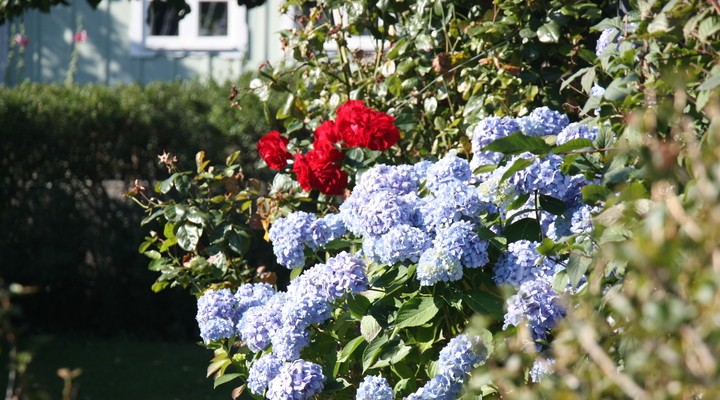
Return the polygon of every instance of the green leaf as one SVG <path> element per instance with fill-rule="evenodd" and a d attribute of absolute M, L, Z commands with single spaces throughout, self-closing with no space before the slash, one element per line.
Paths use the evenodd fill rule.
<path fill-rule="evenodd" d="M 187 220 L 193 223 L 200 225 L 204 224 L 204 223 L 207 218 L 207 214 L 201 211 L 196 207 L 190 207 L 188 211 L 186 216 Z"/>
<path fill-rule="evenodd" d="M 248 250 L 250 246 L 250 242 L 249 235 L 244 231 L 239 231 L 235 229 L 229 229 L 225 231 L 224 237 L 227 243 L 231 250 L 239 255 L 244 255 Z"/>
<path fill-rule="evenodd" d="M 527 136 L 519 132 L 517 132 L 499 139 L 491 143 L 481 150 L 486 151 L 490 151 L 501 152 L 505 154 L 518 154 L 524 152 L 528 152 L 539 155 L 544 155 L 551 151 L 552 147 L 545 142 L 542 138 Z"/>
<path fill-rule="evenodd" d="M 400 363 L 411 351 L 412 347 L 406 345 L 401 342 L 397 346 L 393 346 L 383 351 L 379 354 L 377 362 L 370 367 L 374 369 L 386 367 L 391 365 Z"/>
<path fill-rule="evenodd" d="M 545 43 L 558 43 L 560 36 L 560 28 L 559 24 L 555 21 L 550 21 L 540 27 L 537 31 L 537 35 L 540 42 Z"/>
<path fill-rule="evenodd" d="M 347 361 L 354 352 L 365 342 L 365 338 L 362 336 L 358 336 L 347 343 L 339 353 L 337 361 L 339 362 L 343 362 Z"/>
<path fill-rule="evenodd" d="M 581 84 L 582 88 L 585 93 L 590 93 L 591 90 L 595 82 L 596 74 L 596 72 L 594 68 L 589 68 L 587 72 L 585 73 L 581 79 Z"/>
<path fill-rule="evenodd" d="M 509 178 L 515 173 L 524 169 L 531 165 L 535 161 L 535 157 L 529 159 L 523 158 L 518 158 L 507 170 L 501 177 L 501 182 L 505 181 Z"/>
<path fill-rule="evenodd" d="M 204 229 L 200 226 L 195 225 L 191 223 L 186 223 L 178 226 L 176 234 L 179 246 L 183 249 L 187 251 L 194 251 L 201 237 Z"/>
<path fill-rule="evenodd" d="M 351 296 L 346 300 L 346 304 L 351 315 L 356 318 L 359 319 L 366 315 L 371 305 L 370 301 L 364 296 L 357 294 L 352 296 Z"/>
<path fill-rule="evenodd" d="M 705 79 L 701 85 L 699 85 L 697 89 L 701 91 L 708 91 L 714 89 L 720 85 L 720 72 L 715 72 L 715 73 L 706 79 Z"/>
<path fill-rule="evenodd" d="M 240 156 L 241 152 L 239 149 L 231 154 L 226 158 L 226 166 L 230 166 L 234 164 L 238 157 Z"/>
<path fill-rule="evenodd" d="M 479 291 L 465 292 L 463 294 L 463 302 L 469 306 L 475 313 L 483 315 L 488 315 L 497 320 L 502 320 L 504 317 L 504 310 L 503 312 L 504 303 L 501 298 L 484 291 L 478 290 Z"/>
<path fill-rule="evenodd" d="M 560 215 L 567 210 L 568 207 L 565 202 L 561 200 L 554 197 L 543 195 L 539 195 L 539 202 L 542 209 L 551 213 L 555 215 Z"/>
<path fill-rule="evenodd" d="M 438 302 L 435 298 L 426 296 L 418 296 L 409 300 L 399 308 L 395 321 L 395 328 L 398 329 L 423 325 L 433 319 L 439 310 L 438 306 Z"/>
<path fill-rule="evenodd" d="M 515 242 L 519 240 L 542 241 L 542 233 L 540 225 L 536 219 L 530 218 L 524 218 L 513 223 L 505 228 L 503 231 L 509 242 Z"/>
<path fill-rule="evenodd" d="M 569 141 L 552 149 L 552 152 L 556 154 L 566 153 L 578 150 L 580 149 L 593 148 L 593 142 L 588 139 L 582 138 L 578 138 Z"/>
<path fill-rule="evenodd" d="M 175 173 L 165 180 L 158 182 L 155 186 L 155 190 L 160 193 L 165 194 L 169 192 L 172 188 L 173 184 L 175 180 L 181 174 L 177 173 Z"/>
<path fill-rule="evenodd" d="M 159 216 L 163 214 L 164 210 L 162 209 L 158 209 L 150 215 L 146 217 L 141 221 L 140 225 L 143 226 L 157 218 Z"/>
<path fill-rule="evenodd" d="M 214 380 L 214 388 L 216 388 L 221 385 L 231 381 L 241 376 L 241 374 L 237 373 L 233 373 L 231 374 L 225 374 L 221 376 Z"/>
<path fill-rule="evenodd" d="M 591 258 L 574 254 L 569 257 L 567 264 L 566 269 L 570 283 L 573 287 L 577 287 L 581 281 L 584 277 L 591 262 Z"/>
<path fill-rule="evenodd" d="M 612 191 L 603 185 L 595 184 L 589 184 L 581 188 L 583 197 L 583 201 L 593 203 L 598 201 L 602 201 L 606 200 L 608 196 L 612 194 Z"/>
<path fill-rule="evenodd" d="M 295 279 L 300 276 L 303 271 L 303 268 L 301 267 L 297 267 L 299 268 L 293 268 L 290 273 L 290 279 L 291 281 Z"/>
<path fill-rule="evenodd" d="M 375 318 L 371 315 L 367 315 L 362 318 L 360 324 L 360 330 L 361 334 L 368 343 L 372 342 L 379 333 L 381 332 L 382 328 Z"/>
<path fill-rule="evenodd" d="M 183 219 L 187 213 L 187 209 L 184 205 L 178 204 L 172 204 L 165 207 L 163 212 L 164 216 L 167 220 L 171 222 L 176 223 Z"/>
<path fill-rule="evenodd" d="M 367 371 L 374 363 L 381 350 L 382 346 L 388 342 L 388 338 L 384 335 L 378 337 L 366 347 L 363 353 L 362 360 L 363 372 Z"/>
<path fill-rule="evenodd" d="M 157 293 L 161 291 L 166 288 L 169 284 L 169 282 L 165 281 L 157 281 L 151 286 L 151 290 L 155 293 Z"/>

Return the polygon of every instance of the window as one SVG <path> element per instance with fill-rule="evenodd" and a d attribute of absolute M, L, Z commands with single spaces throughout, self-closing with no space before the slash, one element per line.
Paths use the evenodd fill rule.
<path fill-rule="evenodd" d="M 130 27 L 131 45 L 131 53 L 135 55 L 151 55 L 159 51 L 205 51 L 242 53 L 246 50 L 248 38 L 246 15 L 246 7 L 237 5 L 237 1 L 205 0 L 186 0 L 191 10 L 188 14 L 181 17 L 179 11 L 168 2 L 157 0 L 141 0 L 132 2 L 132 19 Z"/>

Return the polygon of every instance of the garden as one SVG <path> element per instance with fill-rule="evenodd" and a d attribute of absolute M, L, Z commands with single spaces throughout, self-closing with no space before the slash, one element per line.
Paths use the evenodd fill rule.
<path fill-rule="evenodd" d="M 197 89 L 170 95 L 180 84 L 126 89 L 135 101 L 120 101 L 100 88 L 55 88 L 75 91 L 77 115 L 96 97 L 104 97 L 103 127 L 152 135 L 152 145 L 143 137 L 110 134 L 87 120 L 99 143 L 121 139 L 122 146 L 102 146 L 104 159 L 90 159 L 83 153 L 54 155 L 51 137 L 66 143 L 77 124 L 29 106 L 32 95 L 62 98 L 43 87 L 20 85 L 0 100 L 0 124 L 37 124 L 36 141 L 24 135 L 3 150 L 3 165 L 13 178 L 5 180 L 2 218 L 9 237 L 6 251 L 15 261 L 38 258 L 30 268 L 3 270 L 3 297 L 30 310 L 44 308 L 30 286 L 10 285 L 40 276 L 49 281 L 85 279 L 102 288 L 111 281 L 125 284 L 92 296 L 115 311 L 125 290 L 168 303 L 127 313 L 109 329 L 122 332 L 132 325 L 156 338 L 190 336 L 206 356 L 204 362 L 189 363 L 221 397 L 237 399 L 615 399 L 709 399 L 720 395 L 717 373 L 720 354 L 720 80 L 720 4 L 713 0 L 642 1 L 320 1 L 288 0 L 280 9 L 294 18 L 295 26 L 281 34 L 287 60 L 265 64 L 230 88 Z M 89 215 L 78 205 L 99 203 L 95 181 L 135 177 L 123 203 L 103 204 L 103 215 Z M 83 236 L 57 237 L 53 226 L 38 233 L 32 222 L 70 212 Z M 153 100 L 178 113 L 164 122 L 133 113 Z M 48 268 L 62 254 L 71 266 L 80 257 L 95 268 L 67 272 Z M 108 259 L 93 256 L 119 243 L 127 247 Z M 30 221 L 10 229 L 17 216 L 30 214 Z M 4 327 L 5 349 L 17 347 Z M 21 244 L 40 235 L 35 246 L 20 251 Z M 12 328 L 13 317 L 4 312 L 2 322 Z M 17 356 L 9 370 L 21 375 Z M 73 382 L 72 370 L 64 371 L 64 383 Z M 167 125 L 186 135 L 171 135 Z M 150 155 L 160 142 L 164 151 Z"/>

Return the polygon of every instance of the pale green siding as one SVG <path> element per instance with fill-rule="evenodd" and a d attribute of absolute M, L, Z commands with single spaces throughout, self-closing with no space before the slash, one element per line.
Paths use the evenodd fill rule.
<path fill-rule="evenodd" d="M 268 0 L 265 5 L 248 11 L 247 20 L 249 31 L 248 50 L 244 57 L 230 56 L 219 53 L 199 52 L 180 54 L 161 54 L 148 57 L 132 56 L 130 52 L 130 38 L 131 0 L 103 0 L 96 10 L 91 9 L 85 1 L 77 0 L 67 7 L 60 6 L 53 8 L 49 14 L 31 11 L 22 18 L 25 34 L 31 42 L 22 55 L 24 64 L 19 71 L 19 50 L 11 45 L 7 53 L 8 59 L 4 83 L 11 84 L 27 79 L 37 82 L 65 82 L 71 60 L 72 48 L 72 37 L 79 17 L 87 34 L 87 41 L 78 45 L 79 56 L 74 81 L 79 83 L 98 82 L 112 85 L 123 83 L 192 78 L 212 78 L 220 82 L 237 77 L 242 71 L 254 69 L 266 60 L 275 62 L 282 57 L 278 32 L 288 26 L 287 17 L 280 15 L 278 10 L 283 0 Z M 12 39 L 12 33 L 7 25 L 1 27 Z"/>

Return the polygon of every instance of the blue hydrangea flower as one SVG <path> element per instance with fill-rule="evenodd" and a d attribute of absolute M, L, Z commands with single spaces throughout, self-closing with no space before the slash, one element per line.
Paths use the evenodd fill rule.
<path fill-rule="evenodd" d="M 271 338 L 282 325 L 282 306 L 285 301 L 285 293 L 276 293 L 265 305 L 253 307 L 246 311 L 236 327 L 242 341 L 245 342 L 249 349 L 254 352 L 260 352 L 267 348 L 271 342 Z"/>
<path fill-rule="evenodd" d="M 462 266 L 469 268 L 477 268 L 486 265 L 489 260 L 487 252 L 488 243 L 480 239 L 477 234 L 475 225 L 468 221 L 458 221 L 447 227 L 438 230 L 436 238 L 434 240 L 434 246 L 442 252 L 449 254 L 460 260 Z"/>
<path fill-rule="evenodd" d="M 433 247 L 428 249 L 421 256 L 416 271 L 417 278 L 422 286 L 431 286 L 440 281 L 448 282 L 460 280 L 463 276 L 463 272 L 460 260 L 447 253 L 441 251 Z"/>
<path fill-rule="evenodd" d="M 197 303 L 198 309 L 196 317 L 200 330 L 200 335 L 205 343 L 234 336 L 235 332 L 234 328 L 238 318 L 237 307 L 237 300 L 229 289 L 222 289 L 218 290 L 208 290 L 199 298 Z"/>
<path fill-rule="evenodd" d="M 329 294 L 330 302 L 338 299 L 350 293 L 358 293 L 367 290 L 368 282 L 366 272 L 366 265 L 363 260 L 346 252 L 342 252 L 327 260 L 327 271 L 326 275 L 328 278 L 326 290 Z"/>
<path fill-rule="evenodd" d="M 274 222 L 269 231 L 269 237 L 273 244 L 273 250 L 279 264 L 291 269 L 304 266 L 304 255 L 305 239 L 309 236 L 308 232 L 312 223 L 317 219 L 315 215 L 300 211 L 296 211 L 283 218 L 281 218 Z"/>
<path fill-rule="evenodd" d="M 549 358 L 537 358 L 534 362 L 529 374 L 530 374 L 531 381 L 536 383 L 540 382 L 543 378 L 545 376 L 552 373 L 554 369 L 555 359 Z"/>
<path fill-rule="evenodd" d="M 504 322 L 503 329 L 507 329 L 510 325 L 517 326 L 524 321 L 528 322 L 532 335 L 535 340 L 545 340 L 548 334 L 565 315 L 565 309 L 561 303 L 559 296 L 552 287 L 551 278 L 546 277 L 527 281 L 521 284 L 517 293 L 507 300 L 508 307 Z"/>
<path fill-rule="evenodd" d="M 431 242 L 430 238 L 427 233 L 418 228 L 403 224 L 393 227 L 386 233 L 380 236 L 366 236 L 363 241 L 363 254 L 372 260 L 390 265 L 408 260 L 412 262 L 417 262 L 421 254 L 430 246 Z"/>
<path fill-rule="evenodd" d="M 572 140 L 581 138 L 586 139 L 593 141 L 597 138 L 598 131 L 598 127 L 590 127 L 586 124 L 572 123 L 566 127 L 558 134 L 556 142 L 559 146 Z"/>
<path fill-rule="evenodd" d="M 413 165 L 412 168 L 419 180 L 422 180 L 426 178 L 427 173 L 428 169 L 434 164 L 431 161 L 427 160 L 422 160 Z"/>
<path fill-rule="evenodd" d="M 610 44 L 621 40 L 622 36 L 618 30 L 614 28 L 605 28 L 601 33 L 596 43 L 596 54 L 599 58 L 604 51 Z"/>
<path fill-rule="evenodd" d="M 475 365 L 485 361 L 484 355 L 480 353 L 481 347 L 478 337 L 470 337 L 466 335 L 459 335 L 454 338 L 440 351 L 437 369 L 437 374 L 446 376 L 453 380 L 463 380 L 471 372 Z"/>
<path fill-rule="evenodd" d="M 571 225 L 570 221 L 566 217 L 565 215 L 561 215 L 555 217 L 548 227 L 546 231 L 546 236 L 556 242 L 560 241 L 561 238 L 572 235 L 572 233 L 570 229 Z"/>
<path fill-rule="evenodd" d="M 310 344 L 310 336 L 309 332 L 305 327 L 289 325 L 284 325 L 271 336 L 272 349 L 272 353 L 282 360 L 287 361 L 291 361 L 299 359 L 301 350 Z"/>
<path fill-rule="evenodd" d="M 571 185 L 571 178 L 563 173 L 560 168 L 563 161 L 562 157 L 552 154 L 542 158 L 535 158 L 532 164 L 522 170 L 517 172 L 510 177 L 509 181 L 520 193 L 527 194 L 532 194 L 536 192 L 561 199 L 565 197 Z M 527 154 L 521 154 L 520 157 L 531 157 Z"/>
<path fill-rule="evenodd" d="M 386 380 L 380 376 L 366 376 L 363 382 L 360 383 L 356 395 L 356 400 L 393 400 L 393 391 Z"/>
<path fill-rule="evenodd" d="M 508 245 L 508 250 L 499 257 L 495 265 L 495 270 L 494 281 L 498 284 L 506 283 L 518 287 L 524 282 L 543 277 L 551 276 L 555 273 L 556 263 L 541 255 L 537 251 L 539 243 L 526 240 L 519 240 Z"/>
<path fill-rule="evenodd" d="M 380 164 L 369 169 L 360 176 L 358 184 L 354 190 L 363 193 L 364 195 L 381 191 L 387 191 L 397 195 L 402 195 L 414 192 L 418 189 L 419 183 L 421 176 L 418 175 L 414 167 L 409 165 L 395 165 L 391 166 Z"/>
<path fill-rule="evenodd" d="M 386 233 L 392 226 L 402 224 L 411 224 L 414 218 L 414 205 L 406 202 L 410 198 L 406 196 L 402 197 L 387 191 L 380 191 L 363 195 L 363 192 L 356 191 L 340 206 L 340 215 L 343 221 L 350 231 L 359 236 L 372 235 L 380 235 Z"/>
<path fill-rule="evenodd" d="M 492 116 L 482 120 L 476 125 L 468 130 L 467 134 L 471 140 L 473 156 L 470 165 L 474 169 L 481 165 L 490 164 L 497 164 L 503 157 L 502 153 L 486 151 L 482 150 L 484 147 L 498 139 L 505 137 L 513 133 L 521 131 L 521 127 L 518 123 L 516 119 L 509 117 L 498 117 Z"/>
<path fill-rule="evenodd" d="M 278 375 L 279 371 L 283 364 L 283 362 L 273 354 L 267 354 L 255 360 L 250 368 L 247 382 L 247 386 L 251 392 L 257 395 L 263 395 L 270 381 Z"/>
<path fill-rule="evenodd" d="M 427 170 L 426 177 L 426 186 L 433 192 L 446 183 L 455 181 L 460 182 L 466 182 L 472 177 L 472 171 L 468 162 L 463 159 L 458 157 L 454 152 L 450 152 L 444 157 L 436 162 Z"/>
<path fill-rule="evenodd" d="M 332 308 L 321 292 L 315 291 L 317 288 L 310 285 L 306 285 L 307 290 L 295 291 L 292 295 L 288 295 L 285 302 L 282 307 L 282 317 L 281 322 L 283 326 L 293 326 L 299 329 L 305 329 L 311 325 L 322 323 L 331 317 Z M 304 283 L 308 280 L 302 280 Z"/>
<path fill-rule="evenodd" d="M 421 388 L 406 398 L 405 400 L 456 400 L 459 394 L 462 390 L 462 381 L 456 381 L 444 375 L 438 374 L 429 381 Z"/>
<path fill-rule="evenodd" d="M 535 109 L 527 116 L 518 119 L 517 121 L 521 127 L 524 134 L 528 136 L 539 136 L 556 135 L 569 124 L 569 120 L 567 116 L 556 111 L 552 110 L 547 107 L 541 107 Z"/>
<path fill-rule="evenodd" d="M 275 378 L 269 382 L 268 389 L 266 396 L 269 400 L 307 400 L 323 390 L 326 378 L 322 373 L 322 369 L 319 365 L 303 360 L 298 360 L 284 364 Z"/>
<path fill-rule="evenodd" d="M 582 204 L 574 209 L 572 213 L 570 231 L 575 234 L 585 234 L 591 232 L 594 226 L 592 222 L 591 215 L 592 208 L 588 205 Z"/>
<path fill-rule="evenodd" d="M 593 96 L 598 97 L 602 97 L 604 94 L 605 90 L 606 89 L 596 84 L 591 88 L 590 93 L 590 95 Z"/>
<path fill-rule="evenodd" d="M 421 199 L 418 209 L 422 219 L 423 228 L 428 232 L 432 232 L 442 227 L 448 226 L 455 222 L 460 220 L 463 216 L 473 218 L 489 209 L 489 204 L 485 202 L 481 201 L 477 190 L 474 186 L 460 182 L 448 182 L 436 188 L 433 195 L 427 196 Z"/>
<path fill-rule="evenodd" d="M 244 284 L 239 287 L 234 295 L 236 302 L 237 323 L 245 312 L 252 307 L 264 304 L 270 300 L 276 293 L 276 292 L 272 286 L 266 283 L 251 283 L 247 284 Z"/>
<path fill-rule="evenodd" d="M 345 225 L 343 223 L 341 218 L 336 214 L 328 214 L 325 217 L 312 221 L 308 228 L 307 233 L 308 236 L 305 241 L 305 242 L 313 251 L 325 245 L 331 241 L 340 238 L 346 231 Z"/>

